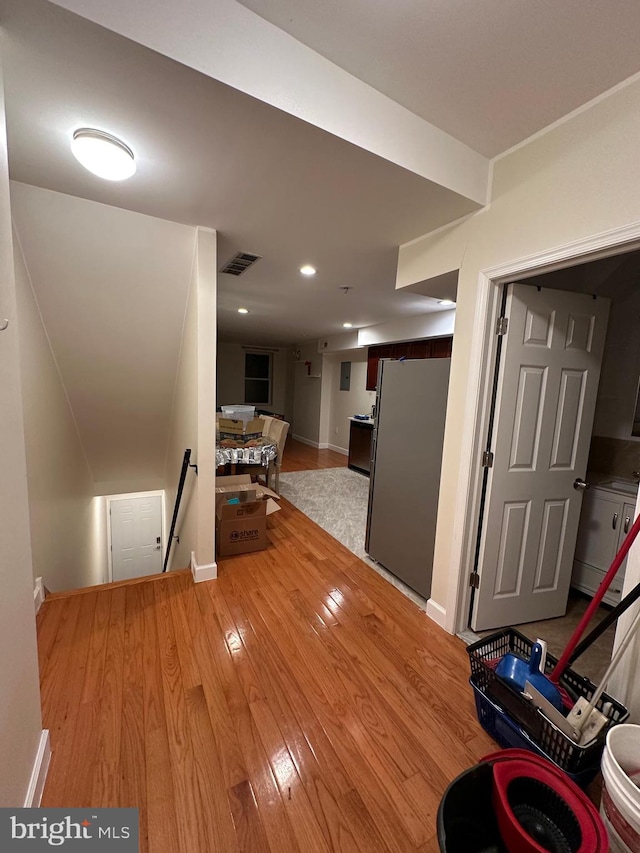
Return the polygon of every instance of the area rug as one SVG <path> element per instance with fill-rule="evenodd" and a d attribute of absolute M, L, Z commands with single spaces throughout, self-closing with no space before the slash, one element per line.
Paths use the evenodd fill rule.
<path fill-rule="evenodd" d="M 369 481 L 367 477 L 347 468 L 333 468 L 320 470 L 284 473 L 280 473 L 280 493 L 300 510 L 351 551 L 361 558 L 366 556 L 364 548 L 366 527 Z"/>

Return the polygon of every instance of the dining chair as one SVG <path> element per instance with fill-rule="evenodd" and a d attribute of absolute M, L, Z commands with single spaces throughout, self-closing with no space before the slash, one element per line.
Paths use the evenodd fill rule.
<path fill-rule="evenodd" d="M 264 417 L 265 425 L 263 428 L 263 436 L 267 436 L 274 441 L 277 447 L 277 453 L 276 457 L 270 464 L 268 469 L 266 478 L 268 487 L 270 487 L 271 474 L 274 473 L 274 491 L 279 493 L 279 476 L 282 463 L 282 459 L 287 435 L 290 424 L 278 418 Z"/>

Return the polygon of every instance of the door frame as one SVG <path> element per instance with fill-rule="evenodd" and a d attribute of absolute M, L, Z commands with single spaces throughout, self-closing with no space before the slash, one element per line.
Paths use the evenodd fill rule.
<path fill-rule="evenodd" d="M 455 505 L 451 555 L 452 565 L 457 567 L 448 588 L 445 608 L 430 600 L 426 612 L 450 633 L 467 632 L 471 592 L 469 578 L 472 567 L 479 518 L 482 469 L 478 463 L 487 437 L 498 337 L 495 333 L 501 302 L 502 285 L 517 280 L 522 281 L 539 274 L 568 268 L 575 265 L 631 251 L 640 248 L 640 221 L 631 224 L 479 271 L 476 294 L 474 331 L 471 342 L 466 399 L 470 401 L 464 421 L 460 455 L 461 459 Z M 636 582 L 640 581 L 640 557 L 632 562 L 633 549 L 628 564 L 639 566 Z"/>
<path fill-rule="evenodd" d="M 113 583 L 112 546 L 111 513 L 111 502 L 113 501 L 140 498 L 160 496 L 161 500 L 161 519 L 162 553 L 164 555 L 167 543 L 166 541 L 167 535 L 166 525 L 165 494 L 164 490 L 149 491 L 109 495 L 105 496 L 106 518 L 106 536 L 107 558 L 107 583 Z"/>

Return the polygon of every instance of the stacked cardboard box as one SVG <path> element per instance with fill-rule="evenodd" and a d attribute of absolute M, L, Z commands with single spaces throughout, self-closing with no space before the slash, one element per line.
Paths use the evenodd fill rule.
<path fill-rule="evenodd" d="M 233 419 L 221 417 L 218 421 L 219 437 L 221 440 L 226 439 L 234 439 L 240 441 L 252 440 L 261 436 L 265 422 L 260 418 L 256 418 L 246 421 L 242 419 Z"/>
<path fill-rule="evenodd" d="M 276 501 L 279 497 L 276 493 L 264 486 L 252 482 L 249 474 L 216 478 L 216 544 L 218 557 L 223 557 L 263 550 L 267 545 L 267 517 L 280 510 Z"/>

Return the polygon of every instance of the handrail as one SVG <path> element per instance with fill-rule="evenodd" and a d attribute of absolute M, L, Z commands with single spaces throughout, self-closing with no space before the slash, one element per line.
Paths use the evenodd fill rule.
<path fill-rule="evenodd" d="M 178 516 L 181 500 L 188 469 L 190 467 L 194 468 L 198 474 L 197 465 L 190 464 L 191 449 L 186 449 L 184 454 L 178 487 L 171 525 L 165 557 L 163 569 L 163 573 L 167 571 L 168 564 L 170 553 L 174 538 L 174 534 Z"/>

